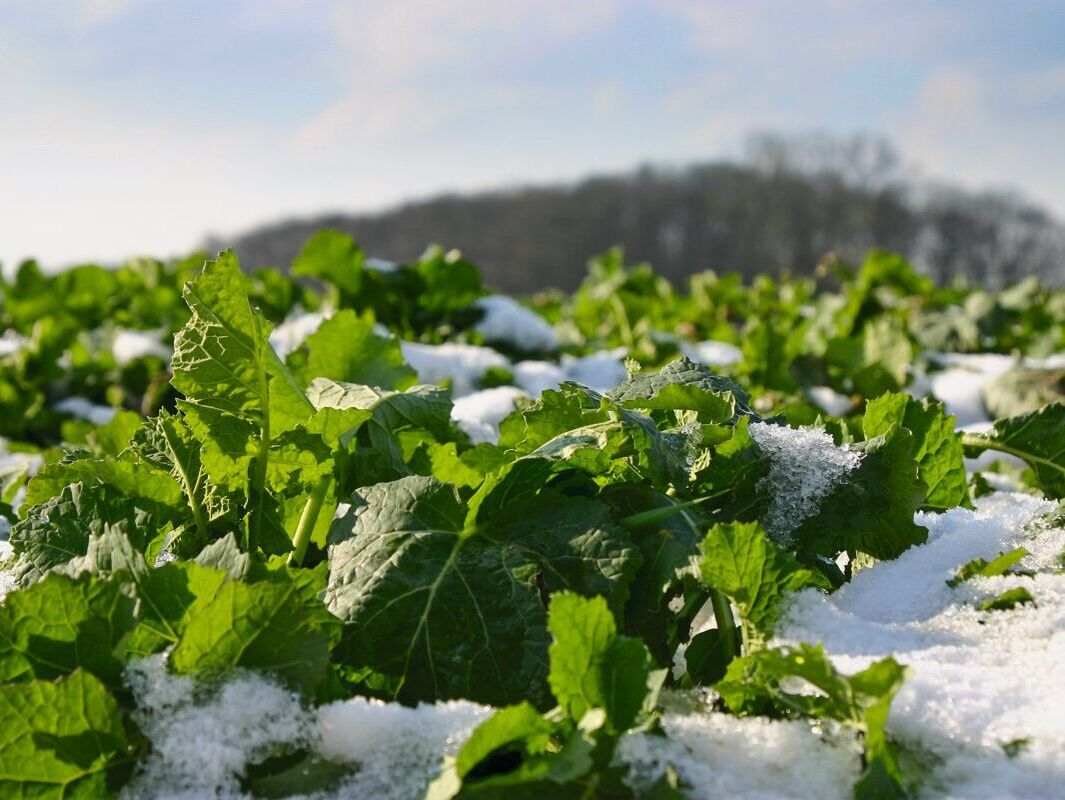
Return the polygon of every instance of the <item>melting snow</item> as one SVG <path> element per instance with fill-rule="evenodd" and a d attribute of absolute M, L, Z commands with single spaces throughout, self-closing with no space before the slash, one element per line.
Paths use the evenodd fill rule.
<path fill-rule="evenodd" d="M 96 425 L 103 425 L 109 422 L 115 415 L 116 409 L 112 407 L 96 404 L 84 397 L 73 396 L 65 398 L 54 405 L 54 410 L 72 415 L 77 418 L 84 419 Z"/>
<path fill-rule="evenodd" d="M 453 397 L 458 398 L 476 391 L 480 379 L 491 367 L 510 371 L 511 363 L 505 356 L 490 348 L 466 344 L 449 343 L 438 345 L 430 345 L 403 341 L 401 345 L 404 358 L 417 373 L 420 383 L 438 383 L 451 380 Z"/>
<path fill-rule="evenodd" d="M 558 349 L 559 341 L 554 329 L 540 316 L 507 295 L 492 295 L 478 299 L 474 305 L 485 313 L 483 317 L 473 328 L 483 336 L 486 342 L 494 344 L 505 344 L 522 351 L 531 352 L 550 352 Z"/>
<path fill-rule="evenodd" d="M 707 340 L 692 344 L 686 342 L 681 345 L 682 354 L 691 360 L 703 363 L 709 366 L 723 367 L 742 361 L 742 351 L 735 345 L 727 342 L 712 340 Z"/>
<path fill-rule="evenodd" d="M 133 717 L 152 744 L 152 752 L 120 795 L 123 800 L 180 800 L 203 800 L 243 798 L 239 783 L 247 765 L 268 757 L 276 746 L 304 740 L 312 729 L 311 714 L 302 708 L 298 696 L 263 676 L 243 674 L 213 688 L 200 686 L 190 677 L 168 674 L 163 656 L 154 656 L 132 663 L 126 673 L 138 707 Z"/>
<path fill-rule="evenodd" d="M 319 328 L 323 322 L 331 316 L 331 312 L 314 312 L 292 311 L 285 320 L 272 330 L 269 336 L 269 342 L 279 357 L 283 360 L 292 352 L 301 346 L 305 340 Z"/>
<path fill-rule="evenodd" d="M 722 713 L 668 714 L 663 715 L 662 724 L 667 737 L 630 733 L 619 744 L 618 759 L 632 766 L 631 786 L 639 792 L 646 792 L 670 764 L 690 789 L 684 793 L 692 799 L 723 800 L 740 797 L 750 800 L 781 800 L 785 798 L 830 800 L 852 798 L 852 787 L 860 773 L 860 752 L 854 739 L 846 734 L 831 738 L 815 732 L 806 721 L 773 721 L 762 718 L 737 718 Z"/>
<path fill-rule="evenodd" d="M 1025 495 L 1000 493 L 977 501 L 977 510 L 954 509 L 942 514 L 917 514 L 917 522 L 930 530 L 928 543 L 862 572 L 831 597 L 807 590 L 796 597 L 779 631 L 783 641 L 822 641 L 838 666 L 845 672 L 856 671 L 891 653 L 913 672 L 893 704 L 888 731 L 934 770 L 923 796 L 962 798 L 1060 798 L 1065 780 L 1065 578 L 1057 571 L 1065 530 L 1049 528 L 1041 518 L 1057 506 Z M 988 558 L 1020 545 L 1032 552 L 1019 566 L 1038 573 L 1030 578 L 1016 575 L 974 579 L 951 589 L 945 583 L 963 563 L 978 557 Z M 1018 585 L 1028 588 L 1037 603 L 1009 611 L 979 612 L 977 603 Z M 1003 745 L 1023 738 L 1030 742 L 1012 759 Z"/>
<path fill-rule="evenodd" d="M 790 533 L 806 519 L 817 512 L 821 503 L 848 473 L 859 465 L 861 453 L 836 446 L 831 436 L 822 429 L 797 429 L 764 423 L 753 423 L 748 428 L 758 447 L 770 457 L 770 472 L 759 482 L 759 489 L 770 492 L 770 504 L 763 522 L 767 531 L 780 541 L 786 541 Z"/>
<path fill-rule="evenodd" d="M 355 698 L 319 708 L 317 727 L 319 752 L 330 760 L 360 765 L 356 774 L 327 797 L 346 798 L 374 798 L 378 800 L 412 800 L 423 796 L 428 783 L 438 774 L 444 756 L 456 754 L 474 728 L 491 714 L 492 709 L 465 701 L 454 701 L 420 705 L 415 708 L 363 698 Z"/>
<path fill-rule="evenodd" d="M 510 386 L 505 386 L 480 391 L 456 399 L 450 416 L 458 426 L 469 435 L 473 443 L 496 442 L 499 437 L 499 424 L 507 416 L 515 410 L 517 400 L 526 396 L 521 390 Z"/>
<path fill-rule="evenodd" d="M 161 333 L 157 331 L 149 331 L 118 329 L 115 333 L 112 345 L 112 351 L 116 362 L 120 365 L 125 365 L 136 359 L 148 356 L 156 356 L 165 360 L 170 360 L 172 353 L 171 349 L 160 340 Z"/>

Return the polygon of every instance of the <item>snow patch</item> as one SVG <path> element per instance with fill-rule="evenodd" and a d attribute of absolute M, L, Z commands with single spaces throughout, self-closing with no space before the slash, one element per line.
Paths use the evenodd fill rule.
<path fill-rule="evenodd" d="M 511 370 L 511 362 L 505 356 L 490 348 L 473 345 L 452 343 L 433 345 L 401 341 L 403 358 L 417 373 L 420 382 L 436 384 L 447 380 L 451 381 L 453 397 L 458 398 L 476 391 L 480 379 L 491 368 Z"/>
<path fill-rule="evenodd" d="M 499 439 L 499 425 L 502 420 L 515 410 L 517 401 L 526 396 L 519 388 L 508 386 L 504 386 L 471 393 L 456 400 L 450 416 L 462 430 L 467 433 L 474 444 L 489 442 L 494 443 Z"/>
<path fill-rule="evenodd" d="M 164 656 L 153 656 L 131 663 L 125 673 L 138 707 L 133 717 L 152 744 L 152 752 L 142 763 L 137 773 L 121 793 L 122 800 L 227 800 L 246 797 L 240 790 L 239 780 L 247 766 L 269 756 L 277 745 L 304 741 L 314 727 L 310 713 L 303 709 L 298 696 L 266 678 L 248 673 L 239 674 L 215 687 L 201 686 L 191 677 L 168 674 Z"/>
<path fill-rule="evenodd" d="M 557 388 L 563 381 L 567 380 L 566 372 L 559 365 L 545 361 L 522 361 L 514 365 L 513 372 L 515 384 L 531 396 L 535 398 L 540 396 L 544 391 Z"/>
<path fill-rule="evenodd" d="M 769 493 L 770 500 L 764 523 L 766 530 L 780 542 L 786 542 L 791 532 L 805 520 L 817 512 L 821 503 L 843 479 L 847 474 L 858 466 L 862 457 L 861 453 L 837 446 L 831 436 L 822 429 L 794 428 L 758 422 L 749 426 L 750 434 L 758 446 L 770 459 L 770 472 L 759 482 L 758 489 Z"/>
<path fill-rule="evenodd" d="M 549 352 L 559 349 L 559 340 L 552 326 L 544 319 L 509 296 L 503 295 L 490 295 L 477 300 L 474 305 L 485 313 L 483 318 L 474 326 L 474 330 L 480 333 L 488 343 L 505 344 L 522 351 L 531 352 Z"/>
<path fill-rule="evenodd" d="M 629 764 L 632 770 L 629 781 L 638 794 L 645 794 L 670 764 L 689 788 L 684 794 L 693 799 L 719 800 L 740 797 L 750 800 L 772 800 L 818 798 L 825 800 L 851 798 L 852 788 L 860 773 L 860 750 L 854 738 L 843 734 L 835 739 L 816 733 L 806 721 L 775 721 L 757 717 L 739 718 L 720 713 L 681 714 L 669 713 L 661 718 L 665 737 L 640 733 L 627 735 L 619 742 L 618 759 Z"/>
<path fill-rule="evenodd" d="M 598 352 L 579 358 L 567 354 L 562 357 L 561 366 L 568 380 L 574 381 L 599 392 L 605 392 L 614 388 L 626 379 L 627 375 L 623 360 L 627 351 L 623 348 Z"/>
<path fill-rule="evenodd" d="M 104 425 L 111 421 L 116 412 L 115 408 L 94 403 L 86 398 L 77 396 L 65 398 L 54 405 L 54 410 L 72 415 L 77 418 L 86 420 L 95 425 Z"/>
<path fill-rule="evenodd" d="M 171 349 L 160 340 L 161 332 L 157 331 L 151 331 L 116 329 L 112 345 L 112 352 L 116 361 L 120 366 L 125 365 L 139 358 L 150 356 L 156 356 L 168 361 L 172 355 Z"/>
<path fill-rule="evenodd" d="M 824 413 L 834 417 L 840 417 L 847 413 L 854 405 L 851 398 L 838 392 L 827 386 L 811 386 L 806 391 L 809 400 Z"/>
<path fill-rule="evenodd" d="M 454 701 L 420 705 L 415 708 L 364 698 L 354 698 L 323 706 L 318 713 L 317 727 L 319 752 L 329 760 L 358 764 L 358 771 L 331 795 L 335 797 L 372 798 L 379 800 L 406 800 L 423 796 L 427 784 L 439 773 L 443 757 L 456 754 L 475 727 L 492 713 L 492 709 L 466 701 Z"/>
<path fill-rule="evenodd" d="M 5 331 L 0 337 L 0 357 L 11 355 L 16 353 L 25 347 L 27 339 L 11 329 Z"/>
<path fill-rule="evenodd" d="M 681 346 L 681 351 L 689 360 L 700 362 L 710 366 L 729 366 L 742 360 L 743 356 L 741 349 L 731 343 L 714 340 L 705 340 L 694 344 L 685 342 Z"/>
<path fill-rule="evenodd" d="M 332 316 L 332 312 L 314 312 L 292 311 L 281 324 L 272 330 L 269 336 L 269 342 L 279 357 L 283 360 L 291 353 L 300 347 L 306 339 L 318 329 L 325 320 Z"/>

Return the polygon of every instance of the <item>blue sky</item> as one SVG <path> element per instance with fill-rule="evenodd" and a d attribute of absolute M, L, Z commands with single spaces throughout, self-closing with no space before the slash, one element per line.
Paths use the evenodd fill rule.
<path fill-rule="evenodd" d="M 0 8 L 0 259 L 8 263 L 31 254 L 51 263 L 188 250 L 208 231 L 224 235 L 265 220 L 335 209 L 374 209 L 428 193 L 576 177 L 592 171 L 624 169 L 644 160 L 674 164 L 737 154 L 751 130 L 874 132 L 891 138 L 920 173 L 970 186 L 1013 187 L 1065 217 L 1065 3 L 1033 0 L 947 2 L 640 0 L 388 0 L 246 0 L 5 0 Z"/>

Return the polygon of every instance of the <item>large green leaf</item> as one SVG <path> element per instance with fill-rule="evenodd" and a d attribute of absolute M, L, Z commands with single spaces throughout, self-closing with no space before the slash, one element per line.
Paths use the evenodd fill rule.
<path fill-rule="evenodd" d="M 90 674 L 80 670 L 56 682 L 36 681 L 29 683 L 0 686 L 0 796 L 41 800 L 68 800 L 111 797 L 107 778 L 133 759 L 119 706 L 100 682 Z"/>
<path fill-rule="evenodd" d="M 886 394 L 868 402 L 863 420 L 866 439 L 887 433 L 893 425 L 902 425 L 913 434 L 918 477 L 924 486 L 925 494 L 924 507 L 937 510 L 944 510 L 968 503 L 967 478 L 963 457 L 962 438 L 955 430 L 956 417 L 946 415 L 941 402 L 928 398 L 918 401 L 904 394 Z"/>
<path fill-rule="evenodd" d="M 123 533 L 141 548 L 148 539 L 154 537 L 160 528 L 151 510 L 145 510 L 130 499 L 111 493 L 105 484 L 87 488 L 78 482 L 62 489 L 60 493 L 43 504 L 29 509 L 24 518 L 12 529 L 11 541 L 20 558 L 17 580 L 23 585 L 31 583 L 52 568 L 86 554 L 91 536 L 100 536 L 112 531 Z"/>
<path fill-rule="evenodd" d="M 349 624 L 347 650 L 365 666 L 402 679 L 399 698 L 408 701 L 464 697 L 498 705 L 526 698 L 540 705 L 546 700 L 547 638 L 544 598 L 551 590 L 570 588 L 582 594 L 602 594 L 619 610 L 640 557 L 625 532 L 612 523 L 604 505 L 591 500 L 547 494 L 511 505 L 475 529 L 465 528 L 466 510 L 452 487 L 417 476 L 358 490 L 352 510 L 333 526 L 329 584 L 324 597 L 331 611 Z"/>
<path fill-rule="evenodd" d="M 861 552 L 879 559 L 893 559 L 910 547 L 926 541 L 927 529 L 914 524 L 914 514 L 924 500 L 923 486 L 917 476 L 917 466 L 914 457 L 914 438 L 909 430 L 896 424 L 885 433 L 851 447 L 864 455 L 859 466 L 848 474 L 838 488 L 824 500 L 818 513 L 804 521 L 794 533 L 801 552 L 833 558 L 842 551 Z"/>
<path fill-rule="evenodd" d="M 213 482 L 228 491 L 242 493 L 246 505 L 248 542 L 271 553 L 283 552 L 289 547 L 278 498 L 271 493 L 295 471 L 299 482 L 312 483 L 332 466 L 322 463 L 328 455 L 316 453 L 297 429 L 316 411 L 291 373 L 278 358 L 268 341 L 269 327 L 261 315 L 251 307 L 237 260 L 228 250 L 206 264 L 200 277 L 185 286 L 184 296 L 193 316 L 175 338 L 172 384 L 186 396 L 179 406 L 201 447 L 201 463 Z"/>
<path fill-rule="evenodd" d="M 824 584 L 816 574 L 802 567 L 793 555 L 776 547 L 757 522 L 745 523 L 720 523 L 711 528 L 702 544 L 701 577 L 707 585 L 726 594 L 736 606 L 742 619 L 763 635 L 771 634 L 781 599 L 788 593 L 807 586 L 819 586 Z"/>
<path fill-rule="evenodd" d="M 311 692 L 324 680 L 331 650 L 339 639 L 340 625 L 317 600 L 309 600 L 302 586 L 293 581 L 276 580 L 250 584 L 239 581 L 225 582 L 215 593 L 189 608 L 187 624 L 171 654 L 169 663 L 175 671 L 216 679 L 237 667 L 260 670 L 277 674 L 295 687 Z"/>
<path fill-rule="evenodd" d="M 124 593 L 117 582 L 103 581 L 89 575 L 74 579 L 61 575 L 50 575 L 32 586 L 9 594 L 0 610 L 0 681 L 21 681 L 35 678 L 50 679 L 72 672 L 80 666 L 110 685 L 120 684 L 123 662 L 116 656 L 121 640 L 134 627 L 134 601 Z"/>

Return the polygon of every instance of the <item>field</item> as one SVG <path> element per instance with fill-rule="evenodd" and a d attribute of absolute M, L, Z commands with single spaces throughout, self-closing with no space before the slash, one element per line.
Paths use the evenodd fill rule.
<path fill-rule="evenodd" d="M 0 290 L 0 787 L 0 796 L 27 798 L 725 798 L 1061 798 L 1065 789 L 1065 292 L 1030 280 L 994 293 L 963 285 L 936 287 L 895 254 L 873 253 L 858 267 L 827 258 L 810 278 L 697 274 L 681 289 L 613 250 L 593 259 L 580 289 L 517 300 L 488 291 L 473 263 L 436 247 L 405 266 L 368 259 L 350 238 L 324 230 L 309 240 L 290 270 L 243 273 L 233 253 L 43 273 L 29 261 Z"/>

